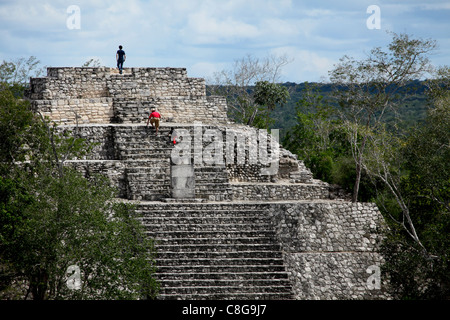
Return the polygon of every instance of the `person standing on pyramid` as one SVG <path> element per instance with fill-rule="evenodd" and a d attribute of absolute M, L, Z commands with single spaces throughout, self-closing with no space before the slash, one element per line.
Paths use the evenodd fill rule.
<path fill-rule="evenodd" d="M 126 55 L 124 50 L 122 50 L 123 48 L 121 44 L 119 47 L 119 49 L 116 54 L 117 66 L 120 72 L 121 75 L 122 73 L 123 67 L 123 63 L 124 63 L 126 59 Z"/>
<path fill-rule="evenodd" d="M 149 122 L 156 130 L 156 135 L 158 135 L 158 133 L 160 122 L 161 117 L 160 113 L 157 112 L 155 108 L 152 108 L 149 116 L 147 122 L 147 126 L 148 128 Z"/>

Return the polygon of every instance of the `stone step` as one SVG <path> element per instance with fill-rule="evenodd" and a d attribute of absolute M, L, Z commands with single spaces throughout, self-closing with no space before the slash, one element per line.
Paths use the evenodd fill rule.
<path fill-rule="evenodd" d="M 212 171 L 214 170 L 209 171 L 205 170 L 201 171 L 196 168 L 194 168 L 194 172 L 196 177 L 199 179 L 223 179 L 228 181 L 228 176 L 226 172 L 227 171 Z"/>
<path fill-rule="evenodd" d="M 134 168 L 166 168 L 164 169 L 170 168 L 170 160 L 168 159 L 130 159 L 126 160 L 121 160 L 124 165 L 125 163 L 127 170 Z"/>
<path fill-rule="evenodd" d="M 156 173 L 160 173 L 162 172 L 170 174 L 170 168 L 167 161 L 157 162 L 159 161 L 152 161 L 153 166 L 143 167 L 127 167 L 125 171 L 129 174 L 145 174 L 149 173 L 151 174 Z M 196 180 L 202 182 L 206 182 L 210 181 L 215 183 L 219 182 L 228 183 L 228 178 L 226 172 L 214 171 L 205 171 L 207 170 L 201 171 L 195 169 L 194 173 Z"/>
<path fill-rule="evenodd" d="M 196 189 L 195 192 L 195 197 L 199 199 L 203 199 L 206 201 L 210 201 L 214 202 L 219 201 L 230 201 L 231 197 L 230 193 L 226 190 L 220 189 L 205 191 L 200 189 Z"/>
<path fill-rule="evenodd" d="M 167 166 L 171 165 L 170 164 L 170 157 L 163 155 L 154 155 L 142 153 L 136 153 L 122 152 L 117 156 L 122 160 L 151 160 L 155 162 L 167 162 Z"/>
<path fill-rule="evenodd" d="M 224 293 L 188 294 L 160 294 L 157 299 L 160 300 L 226 300 L 230 301 L 237 300 L 248 300 L 252 301 L 259 300 L 292 300 L 294 296 L 290 293 L 282 292 L 284 293 Z"/>
<path fill-rule="evenodd" d="M 139 195 L 143 196 L 149 193 L 151 193 L 163 191 L 170 191 L 170 183 L 159 180 L 161 181 L 146 182 L 148 181 L 142 182 L 134 181 L 132 185 L 129 185 L 127 190 L 135 195 Z"/>
<path fill-rule="evenodd" d="M 268 294 L 281 293 L 287 295 L 286 290 L 286 285 L 283 284 L 279 285 L 274 285 L 260 286 L 250 285 L 244 286 L 239 284 L 234 286 L 196 286 L 174 287 L 162 287 L 162 294 L 165 295 L 169 294 L 174 295 L 191 295 L 195 296 L 207 294 L 217 295 L 220 294 L 234 296 L 237 294 Z"/>
<path fill-rule="evenodd" d="M 203 165 L 196 167 L 195 168 L 196 172 L 201 173 L 203 172 L 208 173 L 221 173 L 226 172 L 226 167 L 221 165 L 214 166 L 212 165 Z"/>
<path fill-rule="evenodd" d="M 194 167 L 194 171 L 197 177 L 202 177 L 206 178 L 211 177 L 217 177 L 224 178 L 228 179 L 228 175 L 225 169 L 216 169 L 202 168 Z"/>
<path fill-rule="evenodd" d="M 253 223 L 247 223 L 243 224 L 239 223 L 210 223 L 188 224 L 175 223 L 151 224 L 145 223 L 144 226 L 147 232 L 157 231 L 164 232 L 170 231 L 181 232 L 197 232 L 201 233 L 210 232 L 215 232 L 219 233 L 224 231 L 229 232 L 229 231 L 238 232 L 258 232 L 262 231 L 264 232 L 268 232 L 267 230 L 271 228 L 271 224 Z"/>
<path fill-rule="evenodd" d="M 136 147 L 129 145 L 124 145 L 117 148 L 116 149 L 117 152 L 122 155 L 143 154 L 153 157 L 164 157 L 162 156 L 169 158 L 171 155 L 172 151 L 173 150 L 169 148 L 153 147 L 154 146 L 142 147 L 143 146 Z"/>
<path fill-rule="evenodd" d="M 166 167 L 171 164 L 169 159 L 163 161 L 160 159 L 147 159 L 143 160 L 139 159 L 136 160 L 130 159 L 128 160 L 120 160 L 121 163 L 125 164 L 127 169 L 134 168 L 142 168 L 157 167 L 158 165 L 162 167 Z"/>
<path fill-rule="evenodd" d="M 181 252 L 183 251 L 171 252 L 158 250 L 157 257 L 158 260 L 173 259 L 179 259 L 181 256 L 184 259 L 195 260 L 195 262 L 200 259 L 254 259 L 282 259 L 282 255 L 280 251 L 269 251 L 265 250 L 261 251 L 250 250 L 246 250 L 238 252 L 228 251 L 213 252 L 203 251 L 195 251 Z"/>
<path fill-rule="evenodd" d="M 116 149 L 120 152 L 130 152 L 139 153 L 139 152 L 143 153 L 147 152 L 152 154 L 154 155 L 163 154 L 169 156 L 171 155 L 173 148 L 167 147 L 166 146 L 152 145 L 145 146 L 141 144 L 140 145 L 138 141 L 134 147 L 131 143 L 123 144 L 125 143 L 120 143 Z"/>
<path fill-rule="evenodd" d="M 207 216 L 203 217 L 199 216 L 195 217 L 189 216 L 183 216 L 179 217 L 169 216 L 164 217 L 158 216 L 151 216 L 153 217 L 146 216 L 139 219 L 145 225 L 179 224 L 182 225 L 188 224 L 190 225 L 203 224 L 220 224 L 218 225 L 227 224 L 263 224 L 267 226 L 271 223 L 270 219 L 267 217 L 256 216 L 251 217 L 245 216 L 236 217 L 229 215 L 228 216 L 216 217 L 209 217 Z"/>
<path fill-rule="evenodd" d="M 169 185 L 160 184 L 156 185 L 151 185 L 147 186 L 146 184 L 135 184 L 127 189 L 129 196 L 134 198 L 135 200 L 144 201 L 148 199 L 155 199 L 154 196 L 159 195 L 167 197 L 171 195 L 171 189 Z M 158 201 L 156 200 L 147 200 L 150 201 Z M 160 200 L 164 198 L 159 198 Z"/>
<path fill-rule="evenodd" d="M 127 195 L 126 199 L 128 200 L 139 201 L 160 201 L 166 198 L 170 197 L 171 193 L 168 191 L 160 190 L 162 191 L 156 191 L 149 193 L 141 194 L 143 193 L 138 192 L 132 193 Z"/>
<path fill-rule="evenodd" d="M 196 175 L 196 183 L 197 185 L 210 186 L 213 188 L 216 186 L 231 188 L 230 184 L 227 178 L 228 177 L 220 176 L 216 176 L 212 175 L 206 176 L 203 175 L 199 176 Z"/>
<path fill-rule="evenodd" d="M 130 125 L 115 126 L 115 131 L 118 136 L 125 138 L 131 139 L 137 136 L 141 136 L 145 135 L 158 138 L 163 136 L 165 137 L 169 137 L 169 133 L 172 128 L 164 124 L 160 124 L 159 133 L 158 137 L 154 135 L 155 130 L 150 124 L 147 128 L 146 122 L 141 125 L 136 125 L 128 126 Z M 188 129 L 186 128 L 174 127 L 176 129 Z M 189 130 L 193 135 L 193 130 Z"/>
<path fill-rule="evenodd" d="M 248 250 L 259 251 L 280 251 L 280 245 L 278 244 L 265 242 L 258 244 L 251 243 L 249 242 L 245 244 L 236 243 L 232 243 L 226 244 L 208 244 L 201 245 L 195 244 L 187 244 L 183 245 L 179 244 L 171 245 L 156 245 L 156 250 L 159 252 L 219 252 L 242 251 Z"/>
<path fill-rule="evenodd" d="M 145 133 L 141 135 L 134 137 L 117 137 L 115 141 L 115 148 L 118 150 L 125 150 L 126 148 L 135 149 L 152 149 L 156 148 L 161 149 L 167 149 L 166 151 L 169 155 L 174 146 L 168 135 L 164 135 L 160 132 L 157 136 L 153 133 Z"/>
<path fill-rule="evenodd" d="M 273 243 L 273 239 L 270 237 L 238 237 L 222 239 L 223 238 L 210 238 L 204 237 L 200 238 L 196 237 L 192 237 L 186 238 L 179 237 L 170 239 L 166 238 L 162 238 L 154 239 L 157 246 L 177 245 L 182 247 L 187 246 L 206 246 L 204 247 L 212 246 L 229 245 L 227 244 L 238 245 L 269 245 Z"/>
<path fill-rule="evenodd" d="M 197 214 L 202 213 L 209 216 L 214 215 L 220 215 L 224 213 L 231 213 L 237 215 L 247 215 L 252 214 L 265 216 L 269 216 L 263 213 L 269 207 L 267 204 L 255 202 L 251 203 L 238 202 L 234 203 L 197 203 L 193 202 L 189 203 L 173 203 L 153 202 L 151 203 L 138 203 L 136 210 L 139 212 L 149 214 L 158 214 L 162 210 L 169 215 L 177 214 Z"/>
<path fill-rule="evenodd" d="M 228 176 L 226 171 L 210 170 L 205 170 L 201 171 L 196 168 L 194 168 L 194 172 L 197 179 L 200 180 L 223 180 L 228 182 L 229 181 Z"/>
<path fill-rule="evenodd" d="M 161 183 L 164 184 L 168 181 L 170 185 L 170 175 L 165 172 L 161 173 L 161 170 L 153 170 L 159 172 L 127 172 L 127 177 L 128 181 L 133 181 L 133 183 L 139 183 L 140 181 L 145 182 L 149 184 L 157 184 Z"/>
<path fill-rule="evenodd" d="M 128 177 L 128 189 L 138 192 L 149 192 L 152 190 L 158 190 L 168 188 L 170 188 L 170 180 L 167 178 L 163 179 L 159 179 L 155 178 L 151 175 L 146 176 L 148 177 L 143 177 L 140 175 L 132 177 Z"/>
<path fill-rule="evenodd" d="M 190 221 L 189 219 L 210 219 L 235 219 L 238 221 L 253 221 L 256 219 L 269 223 L 270 221 L 270 217 L 262 214 L 258 211 L 250 210 L 233 212 L 232 210 L 217 210 L 213 212 L 209 212 L 206 214 L 201 210 L 169 210 L 162 208 L 155 208 L 150 212 L 145 210 L 141 210 L 137 209 L 136 211 L 143 219 L 162 218 L 169 218 L 174 220 L 184 218 Z"/>
<path fill-rule="evenodd" d="M 202 238 L 220 238 L 227 239 L 225 238 L 246 237 L 252 238 L 263 237 L 268 237 L 275 236 L 274 231 L 270 230 L 249 231 L 231 230 L 219 230 L 203 231 L 193 232 L 189 230 L 184 231 L 176 230 L 163 230 L 159 231 L 145 231 L 147 235 L 151 238 L 156 240 L 165 239 L 181 239 Z"/>
<path fill-rule="evenodd" d="M 223 177 L 195 177 L 195 180 L 196 186 L 203 186 L 203 189 L 207 188 L 205 187 L 210 187 L 211 189 L 218 188 L 230 188 L 230 185 L 227 178 Z"/>
<path fill-rule="evenodd" d="M 189 258 L 180 256 L 172 259 L 160 258 L 156 258 L 156 266 L 171 266 L 175 265 L 179 266 L 188 265 L 195 265 L 212 266 L 219 265 L 223 266 L 225 265 L 242 267 L 258 265 L 279 265 L 283 266 L 283 260 L 278 257 L 268 257 L 264 258 L 258 257 L 244 257 L 230 258 L 226 257 L 210 258 Z"/>
<path fill-rule="evenodd" d="M 140 180 L 131 180 L 132 185 L 127 187 L 128 200 L 151 201 L 161 201 L 171 197 L 172 193 L 171 183 L 169 179 L 163 180 L 154 180 L 150 177 L 149 179 L 138 181 Z M 207 187 L 203 189 L 200 183 L 195 188 L 195 199 L 202 199 L 210 201 L 228 201 L 232 198 L 227 187 L 221 187 L 216 185 L 214 188 Z"/>
<path fill-rule="evenodd" d="M 186 222 L 192 221 L 196 221 L 193 219 L 198 219 L 201 221 L 213 221 L 216 219 L 228 219 L 231 221 L 235 221 L 238 223 L 246 223 L 250 221 L 260 221 L 266 223 L 270 223 L 269 216 L 258 215 L 252 211 L 248 211 L 247 214 L 243 213 L 239 214 L 235 214 L 234 212 L 221 211 L 210 215 L 206 215 L 200 211 L 180 212 L 173 212 L 173 215 L 167 212 L 162 211 L 162 208 L 158 216 L 158 212 L 151 213 L 139 211 L 136 211 L 140 218 L 145 221 L 149 221 L 154 218 L 159 219 L 163 219 L 167 218 L 173 221 L 178 221 L 182 222 L 184 218 Z M 220 220 L 225 222 L 227 220 Z"/>
<path fill-rule="evenodd" d="M 229 183 L 225 182 L 220 183 L 220 180 L 216 181 L 215 181 L 211 179 L 206 179 L 208 180 L 204 180 L 196 181 L 196 189 L 198 190 L 202 190 L 207 192 L 209 190 L 216 190 L 220 189 L 221 190 L 225 190 L 230 189 Z"/>
<path fill-rule="evenodd" d="M 139 174 L 130 174 L 132 175 L 128 175 L 128 179 L 129 183 L 130 183 L 129 188 L 135 190 L 142 190 L 146 189 L 150 190 L 158 188 L 163 186 L 166 187 L 170 187 L 170 180 L 167 176 L 165 177 L 154 177 L 157 175 L 150 175 L 152 174 L 147 175 Z"/>
<path fill-rule="evenodd" d="M 193 265 L 185 265 L 176 264 L 172 265 L 158 265 L 157 270 L 157 274 L 180 274 L 193 273 L 191 274 L 200 273 L 208 274 L 213 273 L 225 273 L 230 274 L 251 273 L 286 273 L 284 265 L 280 264 L 274 265 L 261 264 L 257 265 L 223 265 L 219 264 L 211 265 L 203 265 L 199 264 Z"/>
<path fill-rule="evenodd" d="M 270 280 L 274 279 L 279 280 L 288 279 L 288 276 L 286 272 L 280 272 L 274 271 L 272 272 L 232 272 L 234 273 L 226 272 L 209 272 L 207 273 L 203 272 L 195 273 L 191 272 L 187 273 L 178 272 L 174 273 L 163 273 L 159 272 L 155 273 L 155 277 L 160 280 L 166 280 L 170 282 L 184 280 L 193 279 L 191 280 L 199 279 L 212 280 L 214 279 L 222 281 L 237 280 L 246 280 L 250 279 L 261 280 Z"/>
<path fill-rule="evenodd" d="M 166 174 L 170 174 L 170 167 L 162 166 L 156 167 L 158 166 L 152 167 L 148 166 L 150 167 L 127 167 L 126 170 L 127 174 L 160 174 L 164 173 Z"/>
<path fill-rule="evenodd" d="M 166 198 L 170 198 L 172 193 L 172 189 L 169 182 L 164 182 L 151 183 L 145 182 L 134 182 L 133 185 L 128 187 L 127 191 L 130 196 L 128 200 L 151 201 L 161 201 Z M 229 201 L 230 195 L 226 190 L 220 189 L 205 191 L 201 190 L 200 187 L 195 189 L 195 195 L 196 199 L 200 199 L 214 201 Z M 167 193 L 164 198 L 159 198 L 149 197 L 147 196 L 152 196 L 153 193 L 157 193 L 161 194 L 162 192 Z"/>
<path fill-rule="evenodd" d="M 253 292 L 260 292 L 259 287 L 272 287 L 277 286 L 277 287 L 289 285 L 289 280 L 285 279 L 264 279 L 252 278 L 250 273 L 249 278 L 243 279 L 228 279 L 230 278 L 217 279 L 190 278 L 183 278 L 179 277 L 175 279 L 164 279 L 161 285 L 161 289 L 167 289 L 172 290 L 177 288 L 190 287 L 204 288 L 208 287 L 213 288 L 224 288 L 222 287 L 237 288 L 246 290 L 250 290 Z"/>
<path fill-rule="evenodd" d="M 166 150 L 169 154 L 174 147 L 174 146 L 169 136 L 164 136 L 161 134 L 151 136 L 147 134 L 140 135 L 142 136 L 132 138 L 130 137 L 122 137 L 118 138 L 115 142 L 116 146 L 116 149 L 123 150 L 127 148 L 127 147 L 135 149 L 153 149 L 155 148 L 163 150 L 164 149 L 168 149 Z"/>
<path fill-rule="evenodd" d="M 151 185 L 145 184 L 134 184 L 133 186 L 129 186 L 127 190 L 132 193 L 131 194 L 131 195 L 138 196 L 144 196 L 151 195 L 152 193 L 171 192 L 171 187 L 167 184 L 155 184 Z"/>

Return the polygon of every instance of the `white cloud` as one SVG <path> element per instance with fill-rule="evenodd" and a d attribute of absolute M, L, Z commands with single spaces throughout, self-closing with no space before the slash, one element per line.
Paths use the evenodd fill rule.
<path fill-rule="evenodd" d="M 299 49 L 295 47 L 280 47 L 271 52 L 279 56 L 285 54 L 294 61 L 285 67 L 284 68 L 282 74 L 283 81 L 297 82 L 312 81 L 319 81 L 324 77 L 328 78 L 328 72 L 332 69 L 333 65 L 336 61 L 327 57 L 308 50 Z"/>
<path fill-rule="evenodd" d="M 66 10 L 67 6 L 56 7 L 46 3 L 42 4 L 41 2 L 33 1 L 22 2 L 18 2 L 10 3 L 4 6 L 0 5 L 0 25 L 4 28 L 6 27 L 11 30 L 29 30 L 33 31 L 42 30 L 52 31 L 57 30 L 60 25 L 65 28 L 66 24 Z"/>
<path fill-rule="evenodd" d="M 332 11 L 329 9 L 308 9 L 310 10 L 305 10 L 305 12 L 304 12 L 306 16 L 317 18 L 318 17 L 322 18 L 326 16 L 330 16 L 333 15 L 333 11 Z"/>
<path fill-rule="evenodd" d="M 296 38 L 301 36 L 299 35 L 305 34 L 305 30 L 310 29 L 309 27 L 314 27 L 309 24 L 307 29 L 305 25 L 303 20 L 287 20 L 279 18 L 268 18 L 263 20 L 261 24 L 261 28 L 260 36 L 269 39 L 277 39 Z"/>
<path fill-rule="evenodd" d="M 424 3 L 420 5 L 424 10 L 450 10 L 450 2 L 446 2 L 448 3 Z"/>
<path fill-rule="evenodd" d="M 259 35 L 258 27 L 235 19 L 229 16 L 221 19 L 210 15 L 208 11 L 201 11 L 190 14 L 188 19 L 187 26 L 182 30 L 182 35 L 189 38 L 193 44 L 209 44 L 233 42 L 237 40 L 252 38 Z"/>
<path fill-rule="evenodd" d="M 226 65 L 222 63 L 206 62 L 199 62 L 190 66 L 189 70 L 188 71 L 189 76 L 196 77 L 205 78 L 207 81 L 213 78 L 214 74 L 214 73 L 219 72 L 226 69 L 227 67 Z"/>

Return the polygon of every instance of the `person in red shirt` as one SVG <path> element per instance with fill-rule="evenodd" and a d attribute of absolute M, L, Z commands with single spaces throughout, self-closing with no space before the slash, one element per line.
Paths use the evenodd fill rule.
<path fill-rule="evenodd" d="M 151 112 L 147 121 L 147 128 L 149 124 L 149 121 L 152 126 L 152 127 L 156 129 L 156 136 L 158 133 L 161 117 L 160 113 L 158 113 L 154 107 L 153 109 L 152 107 Z"/>

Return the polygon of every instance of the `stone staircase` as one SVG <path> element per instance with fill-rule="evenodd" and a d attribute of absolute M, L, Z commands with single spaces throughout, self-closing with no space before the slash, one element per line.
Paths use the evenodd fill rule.
<path fill-rule="evenodd" d="M 196 178 L 196 197 L 200 199 L 204 199 L 214 201 L 222 201 L 229 200 L 231 196 L 231 187 L 229 182 L 227 173 L 224 167 L 206 166 L 201 167 L 195 167 L 194 171 Z"/>
<path fill-rule="evenodd" d="M 127 168 L 129 185 L 136 189 L 128 191 L 128 199 L 154 202 L 144 202 L 138 205 L 138 211 L 143 214 L 142 222 L 146 228 L 148 236 L 156 241 L 158 270 L 157 277 L 161 284 L 159 299 L 190 299 L 194 300 L 209 299 L 292 299 L 292 291 L 284 265 L 282 254 L 265 206 L 260 204 L 238 204 L 218 201 L 229 200 L 231 189 L 225 166 L 194 166 L 196 197 L 194 201 L 178 203 L 170 201 L 170 159 L 172 146 L 168 138 L 169 127 L 162 126 L 158 137 L 151 131 L 147 138 L 142 132 L 143 128 L 135 127 L 134 134 L 127 129 L 124 138 L 119 138 L 117 145 L 122 159 L 144 161 L 145 167 Z"/>
<path fill-rule="evenodd" d="M 140 162 L 140 166 L 131 167 L 127 167 L 126 171 L 127 191 L 127 198 L 132 200 L 156 201 L 161 199 L 170 197 L 170 168 L 166 161 L 162 162 L 158 160 L 149 160 L 144 162 Z"/>
<path fill-rule="evenodd" d="M 151 129 L 142 126 L 128 127 L 120 127 L 116 128 L 116 153 L 121 161 L 127 161 L 127 167 L 125 171 L 127 186 L 127 198 L 130 200 L 135 200 L 154 201 L 169 197 L 170 193 L 170 147 L 168 139 L 164 136 L 155 137 Z"/>
<path fill-rule="evenodd" d="M 170 162 L 173 145 L 170 141 L 169 136 L 170 127 L 166 126 L 161 126 L 158 136 L 156 136 L 153 128 L 142 126 L 128 127 L 120 127 L 116 128 L 116 154 L 118 154 L 119 160 L 126 161 L 130 161 L 126 171 L 128 184 L 128 200 L 135 200 L 154 201 L 170 197 Z M 196 178 L 196 197 L 202 199 L 217 201 L 228 200 L 230 193 L 230 188 L 227 173 L 224 166 L 203 166 L 195 166 L 194 170 Z M 193 128 L 186 127 L 188 130 Z M 182 128 L 180 125 L 176 128 Z"/>
<path fill-rule="evenodd" d="M 139 203 L 137 211 L 143 215 L 142 222 L 150 238 L 155 239 L 157 252 L 157 277 L 161 285 L 159 299 L 166 300 L 176 299 L 181 300 L 225 299 L 229 300 L 238 299 L 292 299 L 292 289 L 284 266 L 279 244 L 275 241 L 275 234 L 264 204 L 198 203 L 152 203 Z"/>

